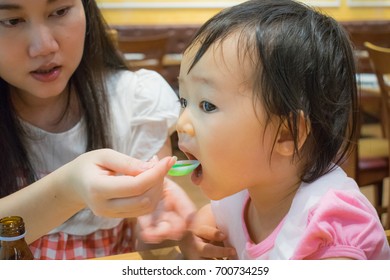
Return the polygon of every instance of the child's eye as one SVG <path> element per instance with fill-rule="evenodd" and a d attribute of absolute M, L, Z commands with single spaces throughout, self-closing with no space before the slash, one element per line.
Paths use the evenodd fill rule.
<path fill-rule="evenodd" d="M 15 27 L 19 24 L 23 22 L 24 22 L 24 20 L 20 18 L 14 18 L 12 19 L 2 20 L 1 19 L 0 24 L 6 27 Z"/>
<path fill-rule="evenodd" d="M 217 107 L 211 103 L 206 101 L 202 101 L 200 104 L 200 108 L 206 112 L 211 112 L 217 109 Z"/>
<path fill-rule="evenodd" d="M 186 99 L 181 97 L 179 100 L 180 104 L 183 109 L 187 107 L 187 100 Z"/>

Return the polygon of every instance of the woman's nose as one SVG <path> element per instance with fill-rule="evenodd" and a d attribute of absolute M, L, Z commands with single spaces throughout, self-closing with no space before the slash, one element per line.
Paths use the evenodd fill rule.
<path fill-rule="evenodd" d="M 52 30 L 46 26 L 45 25 L 41 25 L 41 26 L 34 28 L 33 29 L 31 33 L 32 34 L 29 48 L 29 54 L 31 57 L 44 56 L 51 54 L 59 50 L 59 46 L 53 34 Z"/>
<path fill-rule="evenodd" d="M 178 120 L 176 128 L 178 133 L 186 134 L 190 136 L 194 136 L 195 135 L 195 131 L 192 123 L 190 117 L 189 110 L 187 110 L 185 109 L 180 116 Z"/>

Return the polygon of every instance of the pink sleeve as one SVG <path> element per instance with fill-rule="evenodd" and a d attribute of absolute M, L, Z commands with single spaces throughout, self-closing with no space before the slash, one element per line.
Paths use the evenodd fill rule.
<path fill-rule="evenodd" d="M 294 254 L 293 259 L 320 259 L 342 257 L 357 259 L 381 259 L 388 258 L 390 253 L 389 247 L 385 238 L 384 231 L 377 214 L 375 210 L 370 203 L 362 194 L 354 192 L 338 191 L 330 191 L 323 197 L 319 203 L 309 214 L 307 228 L 303 238 L 300 242 Z"/>

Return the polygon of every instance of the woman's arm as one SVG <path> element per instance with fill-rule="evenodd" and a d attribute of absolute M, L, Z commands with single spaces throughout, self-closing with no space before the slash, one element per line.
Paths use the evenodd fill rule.
<path fill-rule="evenodd" d="M 36 182 L 0 200 L 0 212 L 2 216 L 15 215 L 21 216 L 25 221 L 27 232 L 26 241 L 30 243 L 61 224 L 84 207 L 88 207 L 97 215 L 109 217 L 133 217 L 146 214 L 154 210 L 161 197 L 163 180 L 170 167 L 174 164 L 175 159 L 169 157 L 157 162 L 146 163 L 109 149 L 103 149 L 85 153 L 77 158 Z"/>

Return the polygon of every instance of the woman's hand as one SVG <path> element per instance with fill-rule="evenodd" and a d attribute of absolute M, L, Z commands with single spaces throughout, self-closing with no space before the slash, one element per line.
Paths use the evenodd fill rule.
<path fill-rule="evenodd" d="M 89 207 L 97 216 L 114 217 L 137 217 L 152 212 L 157 206 L 162 196 L 164 178 L 169 169 L 175 163 L 175 158 L 167 157 L 159 161 L 149 162 L 144 162 L 107 148 L 86 153 L 59 169 L 56 180 L 62 184 L 64 195 L 71 202 L 85 205 L 83 207 Z"/>

